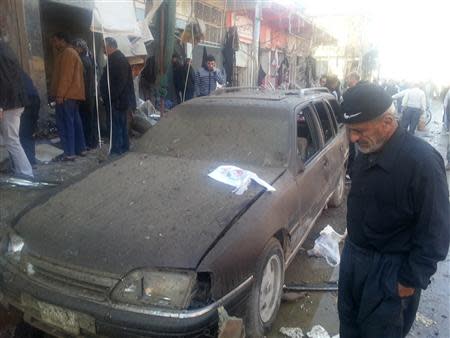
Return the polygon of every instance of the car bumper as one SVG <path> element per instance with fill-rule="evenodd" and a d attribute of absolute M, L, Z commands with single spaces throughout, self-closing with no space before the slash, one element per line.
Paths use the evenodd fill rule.
<path fill-rule="evenodd" d="M 5 306 L 12 306 L 24 313 L 25 320 L 37 327 L 52 334 L 68 335 L 66 334 L 93 336 L 118 336 L 122 337 L 145 336 L 189 336 L 207 332 L 217 327 L 218 317 L 218 308 L 224 306 L 227 310 L 232 311 L 242 305 L 245 300 L 253 280 L 252 276 L 248 278 L 236 288 L 219 300 L 207 306 L 193 310 L 173 310 L 135 307 L 124 304 L 106 303 L 85 299 L 68 294 L 64 294 L 35 283 L 22 274 L 11 272 L 0 265 L 0 302 Z M 48 320 L 49 312 L 54 314 L 57 310 L 57 320 Z"/>

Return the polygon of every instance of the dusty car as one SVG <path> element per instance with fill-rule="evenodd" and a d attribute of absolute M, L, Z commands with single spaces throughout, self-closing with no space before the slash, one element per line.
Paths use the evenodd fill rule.
<path fill-rule="evenodd" d="M 140 139 L 134 150 L 53 193 L 25 212 L 1 236 L 0 277 L 0 302 L 20 310 L 28 322 L 45 331 L 58 335 L 109 336 L 206 336 L 217 328 L 218 307 L 224 306 L 229 313 L 245 317 L 247 335 L 260 337 L 269 329 L 277 315 L 284 279 L 284 271 L 291 262 L 318 216 L 327 204 L 337 206 L 342 202 L 348 146 L 345 130 L 337 123 L 335 114 L 338 105 L 333 96 L 318 90 L 288 92 L 232 91 L 225 90 L 208 97 L 197 98 L 179 106 Z M 255 173 L 277 190 L 272 192 L 253 182 L 243 195 L 235 195 L 231 187 L 207 177 L 209 173 L 222 164 L 230 164 Z"/>

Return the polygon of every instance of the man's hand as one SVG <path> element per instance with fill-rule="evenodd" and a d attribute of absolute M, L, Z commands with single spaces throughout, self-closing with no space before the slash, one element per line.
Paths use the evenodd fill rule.
<path fill-rule="evenodd" d="M 0 108 L 0 121 L 3 117 L 3 108 Z"/>
<path fill-rule="evenodd" d="M 399 283 L 398 284 L 398 295 L 402 298 L 412 296 L 415 292 L 415 288 L 413 288 L 407 287 Z"/>
<path fill-rule="evenodd" d="M 64 102 L 64 98 L 60 97 L 56 97 L 56 103 L 58 104 L 62 104 Z"/>

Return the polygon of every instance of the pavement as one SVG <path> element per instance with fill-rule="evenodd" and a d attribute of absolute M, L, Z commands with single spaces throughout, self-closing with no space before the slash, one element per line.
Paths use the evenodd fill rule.
<path fill-rule="evenodd" d="M 276 320 L 268 338 L 287 337 L 279 331 L 283 328 L 301 328 L 305 335 L 316 325 L 321 325 L 331 337 L 339 333 L 339 323 L 337 313 L 337 292 L 306 292 L 285 294 Z M 433 276 L 431 284 L 428 289 L 423 292 L 419 309 L 419 315 L 408 337 L 450 337 L 450 254 L 444 262 L 439 263 L 437 273 Z M 314 240 L 319 236 L 319 232 L 329 223 L 338 233 L 344 233 L 346 225 L 346 202 L 338 208 L 324 210 L 322 214 L 311 231 L 301 250 L 297 255 L 286 273 L 286 284 L 306 282 L 307 283 L 333 281 L 338 281 L 338 268 L 330 267 L 323 258 L 309 257 L 305 251 L 314 247 Z M 37 179 L 67 184 L 89 173 L 105 163 L 104 151 L 92 151 L 85 157 L 80 157 L 74 162 L 52 162 L 38 165 L 35 171 Z M 0 185 L 0 222 L 8 223 L 24 210 L 38 201 L 44 194 L 57 188 L 36 189 L 14 188 Z M 418 132 L 418 136 L 422 137 L 439 150 L 445 159 L 449 137 L 441 131 L 442 110 L 437 102 L 433 108 L 433 120 L 428 126 L 426 131 Z M 0 338 L 10 336 L 10 327 L 15 324 L 14 313 L 2 311 L 0 315 Z M 1 172 L 0 178 L 5 177 Z M 447 178 L 449 183 L 449 171 Z"/>

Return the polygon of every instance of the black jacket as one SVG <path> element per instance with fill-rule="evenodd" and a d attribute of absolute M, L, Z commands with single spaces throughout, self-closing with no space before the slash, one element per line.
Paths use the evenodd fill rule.
<path fill-rule="evenodd" d="M 0 40 L 0 107 L 4 110 L 8 110 L 23 107 L 27 105 L 28 101 L 22 77 L 22 72 L 23 72 L 19 63 L 13 52 L 6 43 Z"/>
<path fill-rule="evenodd" d="M 445 259 L 448 253 L 450 237 L 450 222 L 448 192 L 444 163 L 439 153 L 426 142 L 399 128 L 379 153 L 358 155 L 352 167 L 352 184 L 348 199 L 347 226 L 349 239 L 358 246 L 385 254 L 400 254 L 406 257 L 398 272 L 398 281 L 405 286 L 425 289 L 429 283 L 431 276 L 435 273 L 438 261 Z"/>
<path fill-rule="evenodd" d="M 108 56 L 109 68 L 109 73 L 111 100 L 112 107 L 117 110 L 121 111 L 125 111 L 129 109 L 134 109 L 136 105 L 135 100 L 134 88 L 132 76 L 131 68 L 126 58 L 123 53 L 118 50 Z M 103 72 L 100 82 L 100 90 L 105 106 L 109 109 L 107 73 L 107 69 L 105 66 Z"/>

